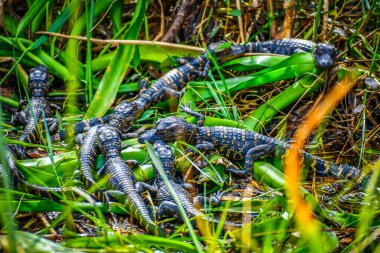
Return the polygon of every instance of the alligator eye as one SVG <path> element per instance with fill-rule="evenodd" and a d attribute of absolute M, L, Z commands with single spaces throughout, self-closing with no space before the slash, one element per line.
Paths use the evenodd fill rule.
<path fill-rule="evenodd" d="M 158 124 L 157 126 L 156 124 L 156 129 L 161 131 L 164 130 L 164 126 L 162 124 Z"/>

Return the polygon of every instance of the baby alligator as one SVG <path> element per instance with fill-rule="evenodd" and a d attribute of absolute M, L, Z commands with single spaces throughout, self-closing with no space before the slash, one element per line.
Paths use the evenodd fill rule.
<path fill-rule="evenodd" d="M 159 140 L 154 143 L 154 150 L 161 162 L 166 175 L 170 184 L 185 210 L 187 215 L 192 218 L 199 218 L 206 221 L 216 223 L 221 222 L 217 219 L 214 219 L 207 216 L 201 212 L 194 206 L 190 196 L 184 188 L 174 180 L 175 169 L 174 160 L 174 155 L 170 147 L 163 140 Z M 164 214 L 178 216 L 179 212 L 178 207 L 170 193 L 168 187 L 160 175 L 156 167 L 154 167 L 155 179 L 155 187 L 139 181 L 141 187 L 157 194 L 157 200 L 159 204 L 157 215 L 160 219 Z M 241 227 L 241 224 L 234 223 L 225 221 L 223 224 L 226 230 L 232 227 Z"/>
<path fill-rule="evenodd" d="M 48 94 L 49 82 L 49 76 L 47 70 L 44 66 L 38 66 L 30 70 L 29 80 L 28 80 L 30 96 L 30 105 L 27 105 L 24 110 L 16 112 L 11 119 L 11 123 L 14 125 L 18 123 L 26 125 L 23 133 L 19 140 L 23 142 L 34 143 L 38 142 L 39 136 L 37 126 L 44 117 L 49 126 L 49 131 L 52 132 L 56 131 L 58 126 L 58 121 L 53 118 L 49 118 L 51 115 L 51 109 L 60 110 L 60 107 L 47 101 L 46 98 Z M 19 146 L 11 146 L 20 157 L 25 157 L 25 151 L 23 147 Z M 27 100 L 20 100 L 18 111 L 22 106 L 27 104 Z"/>
<path fill-rule="evenodd" d="M 2 165 L 6 163 L 8 177 L 11 179 L 10 182 L 12 188 L 16 188 L 28 193 L 30 193 L 53 200 L 58 201 L 62 200 L 62 197 L 59 196 L 66 192 L 70 192 L 70 195 L 74 197 L 75 195 L 73 191 L 72 192 L 72 187 L 47 187 L 31 183 L 25 180 L 24 175 L 18 169 L 16 165 L 16 159 L 14 154 L 10 148 L 6 148 L 4 153 L 5 157 L 5 161 L 0 163 L 0 182 L 2 182 L 2 178 L 4 173 L 5 173 L 4 168 Z"/>
<path fill-rule="evenodd" d="M 99 118 L 92 118 L 76 124 L 68 130 L 63 130 L 56 134 L 53 138 L 54 141 L 58 141 L 81 132 L 87 128 L 98 124 L 107 123 L 115 127 L 124 133 L 129 130 L 132 125 L 141 115 L 145 110 L 160 100 L 179 97 L 184 93 L 187 83 L 199 77 L 205 77 L 207 74 L 210 67 L 210 60 L 206 51 L 197 57 L 187 60 L 183 58 L 179 59 L 179 62 L 183 65 L 170 71 L 159 79 L 148 88 L 143 88 L 136 99 L 129 102 L 123 101 L 115 107 L 114 111 L 110 115 Z M 218 46 L 225 43 L 213 43 L 208 49 L 210 53 L 216 52 L 216 57 L 220 59 L 228 55 L 236 56 L 240 53 L 241 47 L 233 45 L 229 48 L 217 50 Z M 237 53 L 233 51 L 237 49 Z"/>
<path fill-rule="evenodd" d="M 292 55 L 301 52 L 312 52 L 315 61 L 319 67 L 324 68 L 328 68 L 332 67 L 336 60 L 338 54 L 338 50 L 331 44 L 327 43 L 315 43 L 311 41 L 307 40 L 299 39 L 276 39 L 278 40 L 273 40 L 261 42 L 249 42 L 245 44 L 231 44 L 230 54 L 229 52 L 227 56 L 229 58 L 235 58 L 245 53 L 270 53 L 284 55 Z"/>
<path fill-rule="evenodd" d="M 145 139 L 149 142 L 154 142 L 158 140 L 162 140 L 167 142 L 184 141 L 192 145 L 200 151 L 206 151 L 210 150 L 214 151 L 228 159 L 237 160 L 244 160 L 244 171 L 231 167 L 226 170 L 239 176 L 245 176 L 250 175 L 252 171 L 254 160 L 268 156 L 282 156 L 286 153 L 287 144 L 272 138 L 251 131 L 230 127 L 217 126 L 213 127 L 207 127 L 203 126 L 205 118 L 204 115 L 192 111 L 187 107 L 182 107 L 181 110 L 199 119 L 196 125 L 189 123 L 183 119 L 173 116 L 168 117 L 158 120 L 154 128 L 146 132 L 139 136 L 139 142 L 143 144 Z M 304 151 L 300 151 L 303 157 L 305 162 L 309 163 L 311 167 L 321 174 L 330 174 L 339 178 L 344 177 L 350 180 L 357 180 L 361 174 L 359 170 L 355 167 L 343 164 L 339 165 L 322 159 Z"/>
<path fill-rule="evenodd" d="M 121 147 L 121 142 L 118 131 L 113 126 L 103 125 L 99 128 L 98 143 L 101 151 L 105 159 L 105 163 L 104 170 L 101 171 L 109 176 L 109 184 L 117 191 L 110 192 L 113 196 L 116 194 L 125 196 L 125 204 L 131 215 L 135 217 L 146 230 L 152 233 L 162 236 L 166 235 L 164 229 L 156 225 L 152 219 L 146 206 L 140 195 L 138 193 L 135 187 L 135 183 L 136 181 L 133 172 L 125 161 L 120 157 Z"/>

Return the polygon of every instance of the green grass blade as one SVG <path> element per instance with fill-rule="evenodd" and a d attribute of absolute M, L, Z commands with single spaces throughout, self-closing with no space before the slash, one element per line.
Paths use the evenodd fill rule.
<path fill-rule="evenodd" d="M 109 65 L 102 79 L 98 89 L 91 104 L 86 112 L 85 119 L 95 117 L 102 116 L 112 104 L 116 96 L 117 91 L 126 72 L 133 57 L 135 47 L 132 45 L 120 45 L 116 51 L 114 56 Z M 138 1 L 130 27 L 126 33 L 123 39 L 132 40 L 138 38 L 139 33 L 147 6 L 148 1 Z"/>
<path fill-rule="evenodd" d="M 77 9 L 81 3 L 83 1 L 79 0 L 73 0 L 61 13 L 54 21 L 48 31 L 51 32 L 57 32 L 67 21 L 70 17 Z M 31 45 L 30 50 L 32 50 L 36 49 L 42 45 L 49 37 L 46 35 L 42 35 L 40 38 Z"/>
<path fill-rule="evenodd" d="M 248 128 L 254 131 L 259 131 L 276 115 L 285 108 L 298 100 L 302 97 L 306 96 L 312 93 L 323 84 L 323 80 L 318 80 L 318 76 L 312 75 L 306 75 L 298 81 L 293 84 L 282 92 L 276 96 L 272 98 L 252 112 L 244 119 L 243 124 Z"/>
<path fill-rule="evenodd" d="M 129 245 L 134 245 L 133 250 L 138 250 L 149 249 L 149 247 L 153 247 L 164 252 L 197 252 L 197 249 L 192 245 L 185 241 L 181 241 L 180 239 L 175 239 L 163 238 L 155 236 L 150 235 L 138 234 L 133 234 L 129 235 L 113 235 L 108 237 L 107 240 L 103 237 L 93 237 L 77 238 L 69 240 L 63 243 L 64 246 L 74 248 L 84 248 L 86 249 L 91 248 L 91 249 L 116 248 L 120 251 L 124 250 L 127 252 L 131 251 L 131 247 Z"/>
<path fill-rule="evenodd" d="M 25 31 L 26 27 L 33 21 L 41 10 L 45 8 L 46 2 L 47 4 L 48 0 L 37 0 L 39 1 L 34 1 L 33 5 L 30 7 L 21 20 L 17 28 L 15 37 L 16 36 L 17 38 L 21 33 Z M 52 1 L 53 0 L 49 0 L 51 3 Z"/>
<path fill-rule="evenodd" d="M 316 71 L 316 67 L 312 55 L 308 53 L 300 53 L 289 57 L 277 64 L 265 69 L 247 76 L 225 79 L 227 86 L 230 91 L 236 91 L 261 85 L 268 84 L 274 82 L 298 77 L 304 73 Z M 189 85 L 193 87 L 201 97 L 195 97 L 195 100 L 199 101 L 208 98 L 212 97 L 212 93 L 207 87 L 206 82 L 190 82 Z M 216 81 L 216 83 L 219 87 L 219 92 L 224 92 L 225 88 L 222 81 Z"/>
<path fill-rule="evenodd" d="M 18 22 L 14 16 L 7 15 L 7 13 L 4 13 L 3 20 L 3 26 L 8 32 L 14 36 L 16 35 L 16 31 L 18 26 Z"/>
<path fill-rule="evenodd" d="M 157 156 L 152 146 L 149 142 L 145 141 L 146 147 L 147 145 L 147 150 L 152 160 L 152 162 L 157 169 L 160 175 L 168 189 L 171 195 L 179 210 L 181 216 L 187 227 L 189 231 L 190 236 L 192 239 L 198 252 L 203 252 L 203 250 L 201 244 L 200 244 L 192 226 L 188 217 L 187 217 L 185 209 L 184 209 L 180 200 L 176 194 L 169 181 L 162 166 L 162 164 L 160 160 Z"/>

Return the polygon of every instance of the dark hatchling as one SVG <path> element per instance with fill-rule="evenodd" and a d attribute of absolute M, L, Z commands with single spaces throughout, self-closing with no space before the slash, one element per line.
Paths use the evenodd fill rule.
<path fill-rule="evenodd" d="M 14 154 L 10 148 L 5 148 L 4 157 L 6 161 L 0 161 L 0 182 L 2 183 L 5 172 L 10 180 L 10 186 L 15 189 L 18 189 L 24 192 L 34 194 L 46 198 L 53 200 L 58 201 L 62 200 L 62 194 L 65 192 L 71 194 L 69 195 L 75 197 L 75 193 L 72 191 L 73 187 L 47 187 L 29 182 L 25 180 L 25 177 L 20 170 L 16 167 L 16 158 Z M 5 165 L 5 168 L 2 166 Z"/>
<path fill-rule="evenodd" d="M 108 123 L 113 126 L 124 132 L 126 132 L 145 110 L 157 102 L 162 99 L 168 99 L 174 97 L 179 97 L 184 93 L 184 88 L 188 82 L 198 77 L 202 77 L 207 75 L 210 65 L 210 61 L 207 57 L 207 54 L 203 54 L 189 61 L 185 64 L 177 68 L 172 70 L 166 74 L 148 88 L 143 88 L 136 99 L 130 102 L 124 101 L 117 105 L 112 113 L 108 116 L 86 120 L 77 124 L 70 131 L 60 131 L 57 135 L 53 136 L 55 140 L 60 140 L 66 137 L 76 134 L 90 126 L 101 123 Z"/>
<path fill-rule="evenodd" d="M 131 215 L 138 220 L 141 225 L 148 231 L 154 234 L 157 234 L 164 237 L 166 234 L 165 230 L 155 224 L 146 205 L 137 191 L 135 185 L 136 181 L 133 172 L 125 161 L 120 157 L 121 147 L 121 142 L 118 131 L 113 126 L 103 125 L 99 127 L 98 141 L 100 149 L 105 159 L 105 165 L 102 170 L 102 174 L 109 175 L 109 185 L 116 191 L 108 192 L 113 196 L 117 195 L 125 198 L 125 204 Z"/>
<path fill-rule="evenodd" d="M 192 145 L 200 151 L 214 151 L 226 158 L 232 160 L 244 160 L 244 170 L 240 170 L 232 167 L 226 169 L 237 176 L 247 176 L 251 174 L 254 161 L 264 157 L 282 156 L 286 153 L 287 144 L 270 137 L 265 136 L 258 133 L 237 128 L 220 126 L 210 127 L 203 126 L 205 117 L 201 114 L 192 111 L 187 107 L 181 107 L 182 111 L 198 118 L 197 125 L 191 124 L 181 118 L 173 116 L 160 119 L 152 129 L 139 136 L 139 142 L 143 144 L 145 140 L 151 143 L 160 140 L 170 143 L 177 141 L 183 141 Z M 361 172 L 358 168 L 344 164 L 339 165 L 322 159 L 304 151 L 300 151 L 304 159 L 304 162 L 310 164 L 311 168 L 316 170 L 319 174 L 329 174 L 341 178 L 345 178 L 351 180 L 359 180 Z"/>
<path fill-rule="evenodd" d="M 132 125 L 141 115 L 144 111 L 159 101 L 171 98 L 178 98 L 184 93 L 187 83 L 199 77 L 204 77 L 207 75 L 211 62 L 206 51 L 201 54 L 197 57 L 188 59 L 182 58 L 178 60 L 182 65 L 168 72 L 149 87 L 141 89 L 137 98 L 131 102 L 123 101 L 115 107 L 114 111 L 109 115 L 99 118 L 94 118 L 82 121 L 69 128 L 70 129 L 59 131 L 53 138 L 55 142 L 77 134 L 92 126 L 99 124 L 108 123 L 117 128 L 124 133 L 129 130 Z M 217 49 L 222 43 L 214 43 L 208 47 L 209 52 L 216 54 L 217 59 L 223 59 L 230 56 L 234 57 L 241 54 L 246 48 L 238 44 L 233 44 L 229 48 L 218 50 Z"/>
<path fill-rule="evenodd" d="M 183 187 L 183 186 L 177 183 L 174 178 L 175 172 L 174 155 L 169 145 L 167 145 L 163 140 L 157 140 L 153 146 L 155 152 L 162 164 L 163 169 L 167 177 L 170 184 L 183 207 L 190 218 L 198 218 L 213 223 L 219 223 L 220 221 L 205 215 L 204 213 L 200 211 L 194 206 L 192 198 L 189 194 Z M 168 187 L 158 172 L 157 168 L 154 168 L 155 180 L 155 185 L 153 186 L 139 181 L 139 186 L 144 189 L 157 194 L 157 201 L 159 205 L 157 212 L 157 215 L 160 219 L 163 215 L 174 216 L 179 216 L 179 211 L 178 207 L 169 191 Z M 222 224 L 226 230 L 233 228 L 241 227 L 241 224 L 226 221 Z"/>
<path fill-rule="evenodd" d="M 218 62 L 224 62 L 224 61 L 242 56 L 245 53 L 267 53 L 285 55 L 289 56 L 301 52 L 311 52 L 316 63 L 320 68 L 329 68 L 333 66 L 337 60 L 337 57 L 339 52 L 334 45 L 327 43 L 316 43 L 312 41 L 308 40 L 290 38 L 288 39 L 279 39 L 260 42 L 250 42 L 243 44 L 239 44 L 233 43 L 229 44 L 227 49 L 218 51 L 216 55 Z M 210 45 L 209 48 L 216 48 L 224 42 L 219 42 Z"/>
<path fill-rule="evenodd" d="M 52 109 L 61 110 L 60 107 L 47 101 L 48 90 L 49 86 L 49 75 L 45 66 L 38 66 L 30 70 L 29 78 L 28 82 L 30 95 L 30 104 L 27 104 L 27 100 L 20 100 L 18 111 L 22 106 L 27 105 L 24 110 L 16 112 L 12 117 L 11 123 L 15 125 L 19 123 L 25 125 L 24 132 L 19 139 L 21 141 L 31 143 L 36 143 L 39 139 L 39 135 L 37 125 L 41 126 L 41 122 L 44 116 L 48 124 L 50 132 L 55 132 L 58 127 L 58 119 L 50 118 Z M 12 146 L 12 149 L 16 152 L 18 156 L 22 158 L 26 156 L 24 148 L 20 146 Z"/>
<path fill-rule="evenodd" d="M 332 44 L 326 43 L 315 43 L 311 41 L 307 40 L 299 39 L 276 39 L 278 40 L 273 40 L 261 42 L 249 42 L 245 44 L 245 53 L 269 53 L 285 55 L 292 55 L 296 53 L 303 52 L 311 52 L 318 66 L 322 68 L 329 68 L 333 66 L 337 59 L 338 54 L 338 50 Z"/>

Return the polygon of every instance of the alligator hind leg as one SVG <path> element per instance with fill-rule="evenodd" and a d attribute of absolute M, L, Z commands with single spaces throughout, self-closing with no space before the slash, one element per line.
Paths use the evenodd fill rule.
<path fill-rule="evenodd" d="M 112 212 L 111 205 L 112 202 L 111 199 L 114 199 L 119 202 L 122 203 L 125 198 L 125 196 L 123 192 L 115 190 L 108 190 L 104 192 L 104 201 L 109 212 L 112 218 L 113 222 L 113 224 L 117 224 L 118 222 L 116 217 L 114 213 Z"/>
<path fill-rule="evenodd" d="M 22 101 L 21 99 L 17 108 L 17 111 L 20 111 L 22 106 L 26 105 L 28 102 L 26 99 L 22 99 Z"/>
<path fill-rule="evenodd" d="M 141 193 L 145 191 L 149 191 L 151 193 L 157 194 L 158 190 L 158 188 L 156 186 L 148 184 L 149 183 L 141 182 L 136 182 L 135 187 L 138 193 L 141 195 Z"/>
<path fill-rule="evenodd" d="M 9 147 L 14 154 L 15 154 L 18 159 L 25 159 L 26 157 L 26 152 L 24 147 L 22 146 L 17 145 L 13 144 L 10 144 Z"/>
<path fill-rule="evenodd" d="M 251 177 L 252 175 L 252 170 L 255 159 L 256 160 L 263 157 L 268 156 L 272 156 L 276 149 L 276 145 L 273 143 L 269 144 L 267 144 L 259 145 L 253 148 L 248 151 L 245 157 L 245 161 L 244 168 L 243 170 L 239 170 L 234 168 L 227 168 L 226 170 L 239 177 L 247 177 L 247 176 Z"/>

